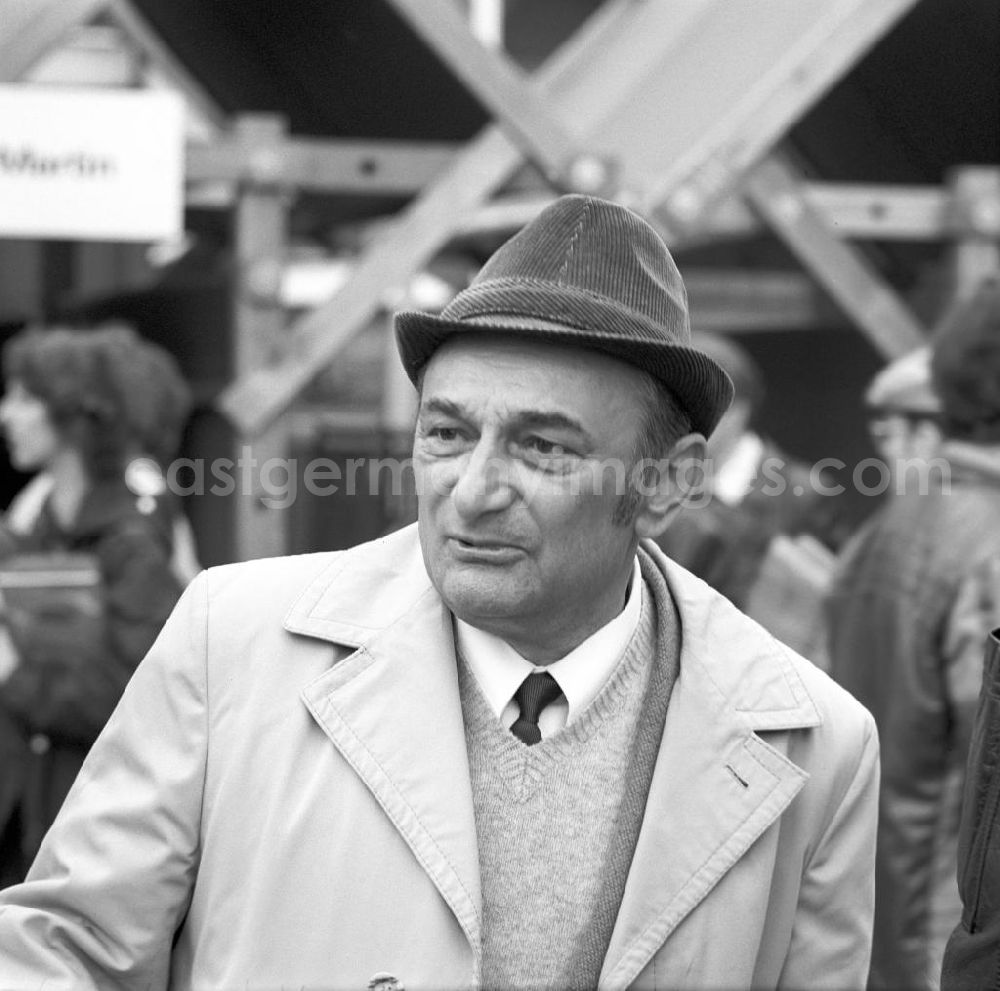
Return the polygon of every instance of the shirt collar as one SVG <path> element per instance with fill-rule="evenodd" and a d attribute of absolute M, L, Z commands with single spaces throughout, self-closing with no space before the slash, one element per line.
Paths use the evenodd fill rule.
<path fill-rule="evenodd" d="M 455 617 L 456 646 L 473 672 L 482 691 L 492 710 L 499 716 L 526 676 L 534 671 L 547 671 L 556 679 L 568 703 L 567 725 L 579 717 L 598 694 L 616 667 L 638 625 L 642 605 L 643 583 L 636 558 L 625 605 L 621 613 L 594 633 L 563 658 L 544 667 L 534 665 L 521 656 L 501 638 L 474 627 Z"/>

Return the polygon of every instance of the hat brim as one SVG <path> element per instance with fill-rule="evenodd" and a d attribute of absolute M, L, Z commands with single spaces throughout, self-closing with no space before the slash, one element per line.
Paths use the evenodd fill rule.
<path fill-rule="evenodd" d="M 395 314 L 395 331 L 398 350 L 407 375 L 416 385 L 421 370 L 445 340 L 458 334 L 485 333 L 523 336 L 532 340 L 566 344 L 598 351 L 620 359 L 654 376 L 668 388 L 689 416 L 694 430 L 708 437 L 732 402 L 735 388 L 728 374 L 712 359 L 694 347 L 640 338 L 591 333 L 569 326 L 540 326 L 518 322 L 516 317 L 486 325 L 466 320 L 451 320 L 419 311 L 406 311 Z"/>

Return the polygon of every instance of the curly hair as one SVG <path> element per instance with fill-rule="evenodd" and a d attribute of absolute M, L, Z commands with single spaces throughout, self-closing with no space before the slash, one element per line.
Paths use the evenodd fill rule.
<path fill-rule="evenodd" d="M 191 404 L 190 393 L 173 358 L 159 347 L 142 339 L 125 324 L 105 324 L 87 328 L 63 326 L 29 328 L 9 340 L 3 348 L 3 373 L 8 381 L 16 380 L 45 403 L 54 426 L 71 443 L 78 448 L 93 478 L 118 475 L 130 458 L 147 453 L 162 464 L 174 454 Z"/>
<path fill-rule="evenodd" d="M 946 437 L 984 444 L 1000 444 L 1000 281 L 990 279 L 983 283 L 970 298 L 955 308 L 935 336 L 931 366 L 932 378 L 941 403 L 941 428 Z"/>

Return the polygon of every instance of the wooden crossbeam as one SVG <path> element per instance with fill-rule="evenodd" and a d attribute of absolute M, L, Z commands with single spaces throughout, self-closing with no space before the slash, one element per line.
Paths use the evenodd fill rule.
<path fill-rule="evenodd" d="M 924 343 L 925 333 L 916 319 L 901 300 L 860 253 L 837 239 L 829 229 L 820 213 L 809 204 L 803 195 L 800 179 L 790 165 L 775 156 L 771 156 L 751 174 L 745 186 L 747 196 L 769 225 L 792 250 L 807 269 L 884 355 L 894 357 L 903 354 Z"/>
<path fill-rule="evenodd" d="M 228 138 L 204 145 L 192 144 L 187 149 L 186 178 L 189 183 L 208 181 L 243 182 L 308 190 L 364 194 L 409 194 L 424 187 L 451 165 L 456 155 L 456 146 L 449 142 L 425 142 L 340 140 L 332 141 L 316 138 L 297 137 L 284 140 L 264 149 L 251 151 L 239 140 Z"/>
<path fill-rule="evenodd" d="M 252 163 L 239 143 L 228 139 L 218 144 L 190 146 L 187 153 L 188 204 L 225 208 L 232 205 L 234 195 L 217 192 L 217 183 L 266 182 L 267 175 L 277 176 L 277 184 L 329 193 L 412 195 L 448 168 L 458 152 L 450 145 L 318 140 L 314 146 L 293 150 L 299 139 L 288 140 L 293 149 L 286 159 L 283 144 L 270 149 L 269 160 L 263 169 Z M 862 184 L 804 181 L 801 192 L 808 203 L 822 215 L 829 230 L 839 238 L 902 241 L 935 241 L 948 236 L 976 235 L 979 227 L 969 215 L 954 210 L 952 192 L 945 187 L 929 185 Z M 518 230 L 556 197 L 551 191 L 508 195 L 481 204 L 470 214 L 459 218 L 455 230 L 457 236 L 508 235 Z M 703 217 L 696 231 L 686 233 L 679 245 L 754 236 L 766 229 L 758 214 L 737 195 L 725 199 Z M 213 188 L 210 197 L 202 193 L 205 185 Z M 399 147 L 398 154 L 386 146 Z"/>
<path fill-rule="evenodd" d="M 953 210 L 953 193 L 945 187 L 929 185 L 883 185 L 804 181 L 800 188 L 805 201 L 822 216 L 827 227 L 838 238 L 914 241 L 939 240 L 943 237 L 977 233 L 975 223 L 969 215 Z M 501 235 L 514 233 L 554 199 L 552 192 L 507 196 L 484 204 L 462 221 L 457 231 L 463 235 L 490 234 Z M 686 235 L 681 243 L 684 247 L 693 241 L 754 236 L 764 229 L 760 216 L 737 195 L 723 200 L 702 219 L 697 230 Z"/>
<path fill-rule="evenodd" d="M 0 23 L 4 29 L 4 38 L 0 48 L 0 82 L 19 82 L 33 65 L 64 40 L 74 30 L 86 24 L 107 7 L 108 0 L 18 0 L 1 0 L 0 5 Z"/>

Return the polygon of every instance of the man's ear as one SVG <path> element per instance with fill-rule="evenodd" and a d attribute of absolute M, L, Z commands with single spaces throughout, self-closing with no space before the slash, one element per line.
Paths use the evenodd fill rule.
<path fill-rule="evenodd" d="M 705 470 L 707 447 L 705 437 L 699 433 L 689 433 L 680 438 L 659 462 L 646 462 L 643 466 L 645 472 L 640 484 L 640 501 L 634 524 L 636 536 L 654 538 L 663 532 L 685 504 L 701 495 L 706 485 Z"/>

